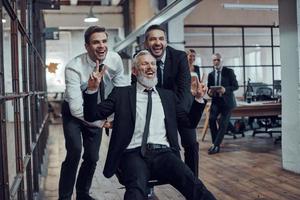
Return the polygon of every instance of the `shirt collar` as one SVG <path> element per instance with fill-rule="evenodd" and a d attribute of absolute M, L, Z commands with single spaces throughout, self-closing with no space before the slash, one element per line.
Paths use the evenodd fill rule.
<path fill-rule="evenodd" d="M 221 69 L 216 69 L 215 65 L 214 68 L 214 69 L 217 73 L 217 71 L 222 71 L 223 67 L 222 64 L 220 68 Z"/>
<path fill-rule="evenodd" d="M 89 53 L 86 53 L 87 57 L 87 62 L 88 62 L 90 66 L 95 67 L 96 66 L 96 62 L 93 61 L 88 54 Z M 104 63 L 102 64 L 105 64 L 106 57 L 102 63 L 100 63 L 100 64 Z M 108 52 L 107 52 L 106 56 L 107 56 Z"/>
<path fill-rule="evenodd" d="M 148 89 L 142 85 L 138 82 L 136 84 L 137 92 L 141 92 L 140 93 L 144 92 L 145 89 Z M 157 92 L 157 91 L 156 87 L 151 88 L 153 89 L 156 94 Z"/>
<path fill-rule="evenodd" d="M 163 55 L 160 60 L 161 60 L 164 65 L 166 58 L 166 49 L 163 54 Z"/>

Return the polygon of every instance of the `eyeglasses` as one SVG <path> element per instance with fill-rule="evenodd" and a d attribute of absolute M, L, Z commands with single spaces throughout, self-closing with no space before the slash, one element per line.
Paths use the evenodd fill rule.
<path fill-rule="evenodd" d="M 213 59 L 213 61 L 220 61 L 220 59 Z"/>

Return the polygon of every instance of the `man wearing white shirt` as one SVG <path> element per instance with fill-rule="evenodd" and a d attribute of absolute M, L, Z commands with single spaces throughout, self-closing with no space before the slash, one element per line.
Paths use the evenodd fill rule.
<path fill-rule="evenodd" d="M 83 115 L 83 102 L 82 91 L 86 89 L 88 80 L 91 73 L 95 70 L 97 65 L 102 64 L 107 68 L 103 77 L 104 89 L 102 95 L 102 99 L 106 98 L 114 86 L 124 86 L 129 85 L 129 78 L 124 75 L 124 71 L 122 61 L 120 57 L 117 53 L 109 51 L 107 46 L 108 38 L 105 28 L 97 26 L 91 26 L 86 31 L 84 35 L 86 52 L 74 58 L 66 65 L 65 72 L 65 79 L 66 85 L 65 96 L 65 100 L 62 106 L 63 126 L 65 139 L 66 157 L 61 167 L 61 171 L 59 183 L 59 199 L 71 200 L 72 195 L 75 182 L 76 180 L 76 196 L 77 200 L 89 200 L 93 199 L 89 194 L 89 190 L 91 186 L 93 176 L 99 156 L 98 154 L 102 136 L 102 127 L 104 123 L 99 121 L 92 123 L 84 122 Z M 81 155 L 82 146 L 84 147 L 83 160 L 76 179 L 76 175 Z M 100 95 L 98 95 L 98 101 L 100 101 Z"/>
<path fill-rule="evenodd" d="M 124 200 L 143 200 L 147 199 L 148 190 L 147 182 L 152 179 L 156 179 L 163 182 L 169 183 L 179 191 L 188 200 L 215 200 L 214 196 L 194 174 L 188 166 L 182 161 L 178 155 L 179 149 L 177 129 L 177 124 L 185 127 L 195 128 L 200 120 L 206 101 L 203 97 L 206 90 L 206 86 L 198 81 L 198 87 L 192 88 L 192 93 L 195 97 L 190 112 L 186 112 L 184 107 L 176 102 L 175 94 L 170 90 L 163 89 L 155 86 L 157 84 L 156 69 L 156 61 L 149 51 L 143 50 L 136 55 L 133 61 L 133 72 L 137 79 L 137 83 L 127 87 L 115 87 L 107 99 L 99 104 L 97 104 L 97 92 L 102 75 L 104 71 L 92 73 L 87 90 L 84 94 L 84 116 L 88 121 L 92 121 L 105 118 L 114 112 L 115 116 L 106 160 L 103 173 L 105 177 L 109 178 L 117 173 L 120 182 L 125 186 L 126 190 L 124 196 Z"/>

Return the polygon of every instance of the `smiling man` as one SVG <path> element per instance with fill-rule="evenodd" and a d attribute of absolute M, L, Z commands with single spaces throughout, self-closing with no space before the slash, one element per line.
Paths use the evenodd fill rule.
<path fill-rule="evenodd" d="M 99 65 L 104 65 L 106 69 L 102 82 L 103 86 L 98 96 L 98 102 L 106 98 L 114 86 L 124 86 L 129 85 L 129 78 L 124 75 L 123 65 L 120 56 L 114 52 L 108 51 L 108 35 L 105 28 L 97 26 L 90 26 L 86 31 L 84 35 L 85 45 L 87 52 L 75 57 L 66 65 L 65 72 L 65 82 L 66 86 L 65 95 L 65 99 L 62 106 L 63 128 L 65 137 L 66 157 L 62 164 L 59 183 L 59 199 L 71 200 L 75 181 L 76 183 L 76 200 L 90 200 L 94 199 L 89 195 L 89 191 L 96 166 L 99 156 L 98 154 L 102 136 L 102 130 L 101 128 L 104 123 L 99 121 L 92 124 L 83 120 L 83 102 L 82 91 L 86 89 L 89 76 L 93 71 L 99 68 Z M 76 175 L 81 155 L 82 147 L 84 147 L 83 160 L 76 179 Z"/>
<path fill-rule="evenodd" d="M 115 114 L 112 132 L 107 157 L 104 168 L 104 176 L 108 178 L 117 173 L 120 183 L 125 185 L 126 190 L 124 196 L 124 200 L 142 200 L 147 199 L 147 182 L 151 179 L 157 179 L 160 181 L 169 183 L 185 196 L 187 200 L 215 200 L 214 196 L 207 189 L 204 185 L 181 160 L 177 155 L 179 150 L 177 128 L 177 124 L 195 128 L 201 117 L 206 102 L 203 98 L 207 87 L 198 82 L 199 87 L 193 92 L 195 99 L 192 104 L 191 112 L 186 112 L 176 101 L 175 95 L 172 91 L 155 87 L 157 82 L 156 71 L 156 60 L 147 50 L 143 50 L 136 55 L 133 61 L 133 67 L 132 72 L 137 76 L 137 83 L 127 87 L 115 87 L 107 99 L 99 104 L 97 104 L 97 95 L 96 95 L 103 72 L 94 72 L 89 80 L 88 89 L 84 94 L 84 116 L 86 120 L 91 121 L 103 119 L 113 113 Z"/>
<path fill-rule="evenodd" d="M 175 49 L 167 45 L 167 38 L 166 31 L 159 25 L 153 25 L 148 27 L 145 33 L 145 39 L 144 44 L 146 49 L 149 50 L 156 60 L 158 71 L 157 69 L 158 82 L 157 87 L 168 89 L 172 90 L 175 93 L 179 103 L 188 111 L 191 105 L 193 99 L 190 92 L 191 84 L 191 79 L 187 57 L 186 52 Z M 181 139 L 181 143 L 184 149 L 184 158 L 185 162 L 190 168 L 196 176 L 198 176 L 199 150 L 199 145 L 197 141 L 196 133 L 196 129 L 190 129 L 179 126 L 178 128 Z"/>

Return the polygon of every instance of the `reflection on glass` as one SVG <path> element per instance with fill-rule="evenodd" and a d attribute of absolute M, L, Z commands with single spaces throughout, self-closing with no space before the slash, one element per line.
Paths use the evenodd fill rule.
<path fill-rule="evenodd" d="M 215 40 L 215 45 L 218 46 L 236 46 L 241 46 L 242 44 L 242 29 L 240 28 L 215 28 L 214 32 Z"/>
<path fill-rule="evenodd" d="M 272 65 L 272 53 L 271 48 L 266 47 L 264 48 L 260 47 L 257 47 L 253 48 L 245 48 L 245 64 L 248 65 Z"/>
<path fill-rule="evenodd" d="M 185 45 L 188 46 L 194 46 L 196 43 L 197 45 L 198 46 L 211 46 L 212 44 L 212 37 L 211 28 L 185 28 Z"/>
<path fill-rule="evenodd" d="M 261 45 L 266 45 L 271 46 L 271 29 L 269 28 L 246 28 L 244 29 L 245 45 L 256 45 L 254 46 Z"/>
<path fill-rule="evenodd" d="M 216 48 L 215 51 L 216 53 L 220 53 L 222 57 L 223 62 L 222 60 L 224 66 L 240 66 L 244 63 L 242 61 L 243 55 L 242 48 Z"/>
<path fill-rule="evenodd" d="M 7 22 L 3 23 L 3 46 L 4 52 L 3 50 L 4 72 L 5 88 L 5 92 L 7 93 L 12 92 L 12 83 L 11 64 L 11 34 L 10 23 L 10 19 L 8 15 L 5 10 L 4 8 L 3 10 L 4 14 L 2 15 L 5 16 L 6 21 Z"/>

